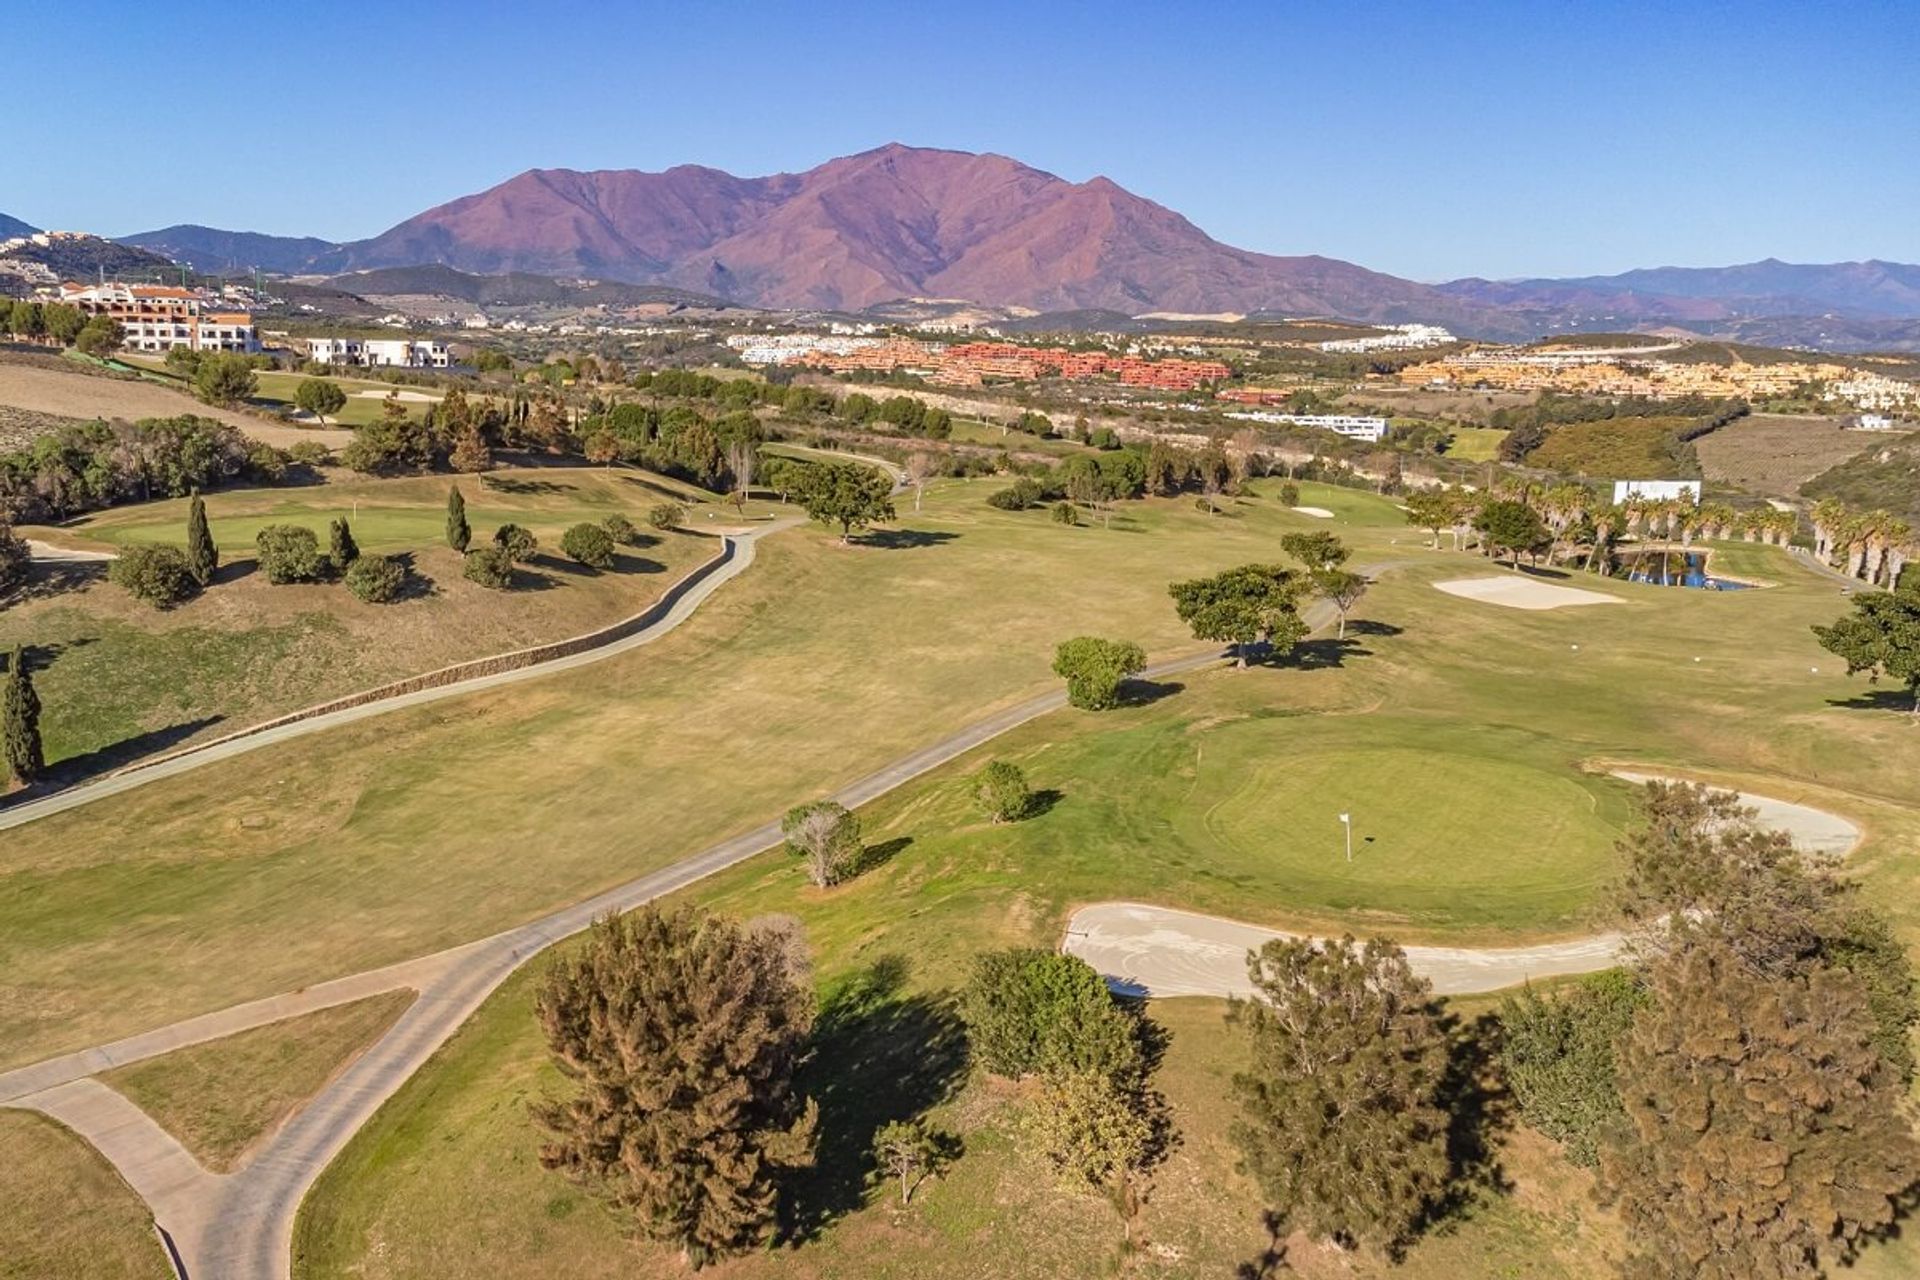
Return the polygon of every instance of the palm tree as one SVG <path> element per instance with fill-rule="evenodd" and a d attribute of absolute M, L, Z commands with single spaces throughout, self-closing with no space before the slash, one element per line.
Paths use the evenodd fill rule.
<path fill-rule="evenodd" d="M 1815 540 L 1814 555 L 1822 564 L 1831 564 L 1835 549 L 1835 532 L 1846 520 L 1849 514 L 1845 505 L 1834 499 L 1824 499 L 1815 503 L 1808 514 L 1813 527 Z"/>

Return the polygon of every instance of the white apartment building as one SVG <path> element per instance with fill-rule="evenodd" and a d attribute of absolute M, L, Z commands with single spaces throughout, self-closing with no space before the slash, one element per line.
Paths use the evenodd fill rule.
<path fill-rule="evenodd" d="M 452 363 L 449 349 L 445 343 L 434 340 L 323 338 L 307 340 L 308 358 L 319 363 L 339 366 L 433 368 L 448 368 Z"/>
<path fill-rule="evenodd" d="M 1420 324 L 1385 326 L 1389 332 L 1371 337 L 1335 340 L 1319 343 L 1318 350 L 1329 353 L 1366 353 L 1376 351 L 1417 349 L 1450 344 L 1457 339 L 1443 327 Z"/>
<path fill-rule="evenodd" d="M 1354 415 L 1315 415 L 1283 413 L 1263 410 L 1225 413 L 1226 418 L 1272 424 L 1286 424 L 1307 426 L 1327 430 L 1338 435 L 1371 443 L 1379 443 L 1387 433 L 1389 423 L 1385 417 Z"/>
<path fill-rule="evenodd" d="M 251 314 L 243 311 L 214 309 L 215 301 L 193 290 L 168 286 L 106 284 L 89 286 L 67 283 L 61 285 L 59 301 L 77 308 L 90 317 L 103 315 L 121 324 L 126 351 L 165 352 L 181 346 L 196 351 L 215 351 L 251 354 L 260 350 Z"/>

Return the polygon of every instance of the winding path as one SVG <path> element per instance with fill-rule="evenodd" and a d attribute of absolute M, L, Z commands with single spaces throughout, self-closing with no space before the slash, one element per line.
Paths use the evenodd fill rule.
<path fill-rule="evenodd" d="M 1083 906 L 1071 916 L 1061 948 L 1089 962 L 1119 992 L 1152 997 L 1196 996 L 1247 997 L 1253 993 L 1247 974 L 1247 954 L 1274 939 L 1302 936 L 1217 917 L 1149 904 L 1117 902 Z M 1452 995 L 1495 991 L 1540 978 L 1593 972 L 1620 964 L 1626 939 L 1616 931 L 1532 946 L 1501 948 L 1405 946 L 1413 970 L 1431 981 L 1437 994 Z M 1859 842 L 1860 829 L 1842 817 L 1807 806 L 1744 792 L 1739 796 L 1761 825 L 1789 834 L 1800 848 L 1827 856 L 1842 856 Z M 1617 769 L 1613 776 L 1641 784 L 1661 775 Z"/>

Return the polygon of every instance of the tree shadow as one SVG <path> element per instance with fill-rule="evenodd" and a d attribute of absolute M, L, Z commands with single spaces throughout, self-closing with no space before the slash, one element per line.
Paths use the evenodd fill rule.
<path fill-rule="evenodd" d="M 1235 1270 L 1235 1280 L 1269 1280 L 1283 1272 L 1291 1270 L 1287 1260 L 1288 1250 L 1288 1228 L 1285 1216 L 1276 1210 L 1265 1210 L 1262 1215 L 1263 1228 L 1268 1235 L 1268 1242 L 1263 1251 L 1252 1260 L 1240 1263 Z"/>
<path fill-rule="evenodd" d="M 645 557 L 616 552 L 615 560 L 609 571 L 622 574 L 650 575 L 665 572 L 666 567 L 663 563 Z"/>
<path fill-rule="evenodd" d="M 914 842 L 912 836 L 901 836 L 890 840 L 863 846 L 860 855 L 853 860 L 847 870 L 847 878 L 854 878 L 885 865 Z"/>
<path fill-rule="evenodd" d="M 389 558 L 400 564 L 405 571 L 400 587 L 393 598 L 395 602 L 402 602 L 429 599 L 442 593 L 434 579 L 419 570 L 415 553 L 408 551 L 390 554 Z"/>
<path fill-rule="evenodd" d="M 1884 688 L 1871 688 L 1847 698 L 1831 698 L 1826 700 L 1826 705 L 1837 708 L 1859 710 L 1894 711 L 1911 714 L 1915 707 L 1915 694 L 1904 690 Z"/>
<path fill-rule="evenodd" d="M 537 566 L 538 571 L 576 578 L 587 578 L 597 576 L 601 571 L 593 567 L 565 557 L 538 550 L 523 566 L 533 572 Z"/>
<path fill-rule="evenodd" d="M 1029 795 L 1027 807 L 1019 816 L 1022 821 L 1043 816 L 1052 810 L 1065 796 L 1059 789 L 1045 788 L 1033 791 Z"/>
<path fill-rule="evenodd" d="M 921 548 L 943 544 L 957 539 L 960 535 L 954 532 L 911 529 L 870 529 L 858 539 L 859 545 L 891 550 Z"/>
<path fill-rule="evenodd" d="M 108 564 L 100 561 L 78 562 L 54 562 L 36 561 L 30 565 L 28 577 L 10 593 L 0 594 L 0 608 L 36 600 L 53 598 L 71 592 L 84 590 L 106 579 Z"/>
<path fill-rule="evenodd" d="M 258 572 L 258 560 L 252 556 L 244 558 L 224 561 L 217 566 L 212 574 L 209 586 L 221 586 L 242 580 Z"/>
<path fill-rule="evenodd" d="M 1544 566 L 1522 564 L 1519 568 L 1520 573 L 1527 576 L 1550 579 L 1566 579 L 1571 577 L 1572 573 L 1566 570 Z"/>
<path fill-rule="evenodd" d="M 1507 1194 L 1512 1187 L 1498 1158 L 1500 1143 L 1513 1125 L 1513 1101 L 1501 1078 L 1498 1062 L 1502 1029 L 1498 1015 L 1488 1011 L 1467 1022 L 1449 1013 L 1440 1022 L 1449 1039 L 1449 1057 L 1435 1099 L 1448 1116 L 1447 1146 L 1451 1172 L 1445 1191 L 1427 1208 L 1418 1229 L 1421 1233 L 1462 1213 L 1482 1194 Z"/>
<path fill-rule="evenodd" d="M 1158 681 L 1138 679 L 1129 679 L 1121 683 L 1117 692 L 1119 706 L 1146 706 L 1183 692 L 1186 685 L 1177 681 Z"/>
<path fill-rule="evenodd" d="M 222 722 L 226 717 L 214 714 L 149 731 L 87 752 L 68 757 L 50 766 L 41 780 L 17 793 L 15 799 L 19 802 L 34 800 L 116 770 L 147 756 L 159 753 L 178 745 L 208 727 Z"/>
<path fill-rule="evenodd" d="M 516 495 L 549 495 L 576 491 L 577 486 L 570 483 L 540 479 L 503 476 L 493 473 L 480 473 L 480 488 Z"/>
<path fill-rule="evenodd" d="M 818 1145 L 814 1166 L 795 1174 L 784 1210 L 782 1238 L 789 1246 L 813 1240 L 833 1222 L 864 1205 L 874 1162 L 871 1148 L 876 1132 L 888 1122 L 911 1119 L 948 1099 L 963 1077 L 967 1062 L 964 1029 L 948 997 L 906 993 L 904 989 L 909 970 L 906 958 L 889 954 L 840 985 L 823 1004 L 812 1034 L 813 1055 L 800 1075 L 799 1086 L 819 1107 Z"/>
<path fill-rule="evenodd" d="M 1372 657 L 1372 651 L 1362 646 L 1359 641 L 1351 636 L 1344 639 L 1325 638 L 1302 641 L 1288 654 L 1274 661 L 1271 665 L 1292 667 L 1300 670 L 1309 671 L 1342 668 L 1349 657 Z"/>
<path fill-rule="evenodd" d="M 618 476 L 627 483 L 640 487 L 667 500 L 683 504 L 700 499 L 689 499 L 684 490 L 674 489 L 645 476 L 631 472 L 616 472 Z"/>
<path fill-rule="evenodd" d="M 1404 633 L 1404 628 L 1396 625 L 1375 620 L 1350 618 L 1346 628 L 1348 635 L 1359 635 L 1379 637 L 1387 637 L 1398 636 Z"/>

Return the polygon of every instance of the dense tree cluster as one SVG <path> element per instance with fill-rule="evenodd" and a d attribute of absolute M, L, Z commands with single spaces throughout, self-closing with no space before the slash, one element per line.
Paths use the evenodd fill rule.
<path fill-rule="evenodd" d="M 1252 656 L 1282 656 L 1292 651 L 1307 634 L 1307 627 L 1297 608 L 1308 587 L 1302 576 L 1286 566 L 1253 564 L 1240 566 L 1206 578 L 1174 583 L 1168 587 L 1180 619 L 1191 627 L 1195 638 L 1233 644 L 1236 667 L 1245 668 Z"/>
<path fill-rule="evenodd" d="M 192 414 L 174 418 L 84 423 L 45 433 L 24 449 L 0 454 L 0 512 L 22 522 L 56 522 L 72 515 L 121 503 L 184 496 L 196 489 L 209 489 L 240 480 L 270 481 L 285 472 L 286 460 L 270 447 L 250 441 L 234 427 Z"/>
<path fill-rule="evenodd" d="M 1053 672 L 1066 680 L 1069 705 L 1086 710 L 1107 710 L 1119 705 L 1119 690 L 1126 680 L 1145 669 L 1145 653 L 1136 643 L 1082 635 L 1063 642 L 1057 647 L 1053 663 Z"/>

